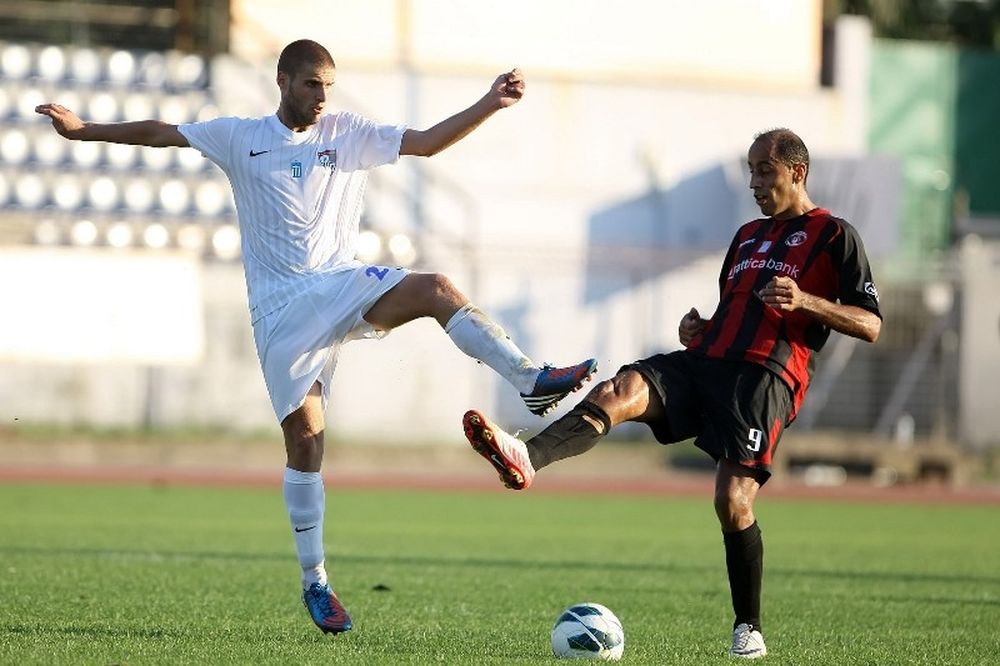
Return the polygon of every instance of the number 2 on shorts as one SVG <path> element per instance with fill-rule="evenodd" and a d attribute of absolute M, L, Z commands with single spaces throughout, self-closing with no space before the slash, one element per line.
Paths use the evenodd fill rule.
<path fill-rule="evenodd" d="M 366 276 L 371 276 L 376 278 L 380 281 L 384 279 L 390 269 L 386 267 L 369 266 L 365 272 Z"/>

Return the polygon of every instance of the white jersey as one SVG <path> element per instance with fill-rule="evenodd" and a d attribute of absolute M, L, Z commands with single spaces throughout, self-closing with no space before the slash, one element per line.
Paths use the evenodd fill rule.
<path fill-rule="evenodd" d="M 178 126 L 188 143 L 225 171 L 233 189 L 241 233 L 242 252 L 252 322 L 261 318 L 310 288 L 322 275 L 360 265 L 354 258 L 368 169 L 397 161 L 405 126 L 381 125 L 354 113 L 341 112 L 324 116 L 306 132 L 292 132 L 275 115 L 254 119 L 228 117 Z"/>

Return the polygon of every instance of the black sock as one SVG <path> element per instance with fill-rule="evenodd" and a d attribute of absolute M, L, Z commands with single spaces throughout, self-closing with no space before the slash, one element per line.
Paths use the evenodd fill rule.
<path fill-rule="evenodd" d="M 746 623 L 761 632 L 760 615 L 760 604 L 763 562 L 763 543 L 760 529 L 756 521 L 749 527 L 739 532 L 723 533 L 726 553 L 726 560 L 733 607 L 735 614 L 734 628 L 741 623 Z"/>
<path fill-rule="evenodd" d="M 610 417 L 600 406 L 588 401 L 583 401 L 564 416 L 554 422 L 537 435 L 528 440 L 526 444 L 532 465 L 536 471 L 555 461 L 584 453 L 593 447 L 611 428 Z M 583 418 L 585 415 L 597 420 L 603 425 L 602 433 L 590 422 Z"/>

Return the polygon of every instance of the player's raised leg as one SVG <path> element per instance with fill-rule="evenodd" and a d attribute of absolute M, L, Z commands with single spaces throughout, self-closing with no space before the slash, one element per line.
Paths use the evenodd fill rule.
<path fill-rule="evenodd" d="M 324 434 L 321 387 L 318 381 L 311 389 L 302 406 L 283 419 L 281 424 L 285 439 L 287 459 L 283 485 L 283 494 L 292 529 L 298 558 L 302 572 L 303 602 L 314 623 L 325 633 L 339 633 L 352 629 L 352 619 L 329 585 L 326 572 L 323 539 L 325 507 L 325 493 L 320 470 L 323 456 Z"/>
<path fill-rule="evenodd" d="M 648 421 L 662 418 L 664 406 L 658 401 L 650 400 L 651 389 L 645 378 L 634 369 L 626 368 L 610 379 L 600 382 L 578 405 L 529 440 L 522 441 L 506 432 L 479 411 L 471 410 L 464 415 L 463 428 L 470 445 L 497 470 L 504 485 L 520 491 L 529 487 L 537 471 L 556 461 L 582 454 L 594 447 L 615 425 L 627 421 Z"/>
<path fill-rule="evenodd" d="M 417 318 L 428 316 L 434 317 L 460 350 L 490 367 L 517 388 L 530 411 L 539 415 L 549 412 L 568 394 L 581 388 L 597 371 L 597 360 L 590 359 L 569 367 L 538 366 L 522 352 L 499 325 L 471 303 L 444 275 L 436 273 L 412 273 L 379 299 L 365 315 L 365 319 L 374 326 L 387 330 Z"/>

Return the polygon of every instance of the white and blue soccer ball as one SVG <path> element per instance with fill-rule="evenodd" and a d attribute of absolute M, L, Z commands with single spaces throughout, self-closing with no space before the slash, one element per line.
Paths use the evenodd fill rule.
<path fill-rule="evenodd" d="M 624 650 L 625 638 L 622 623 L 612 611 L 601 604 L 587 602 L 572 605 L 560 614 L 553 627 L 551 634 L 551 646 L 556 657 L 565 658 L 577 658 L 616 661 L 621 658 Z"/>

